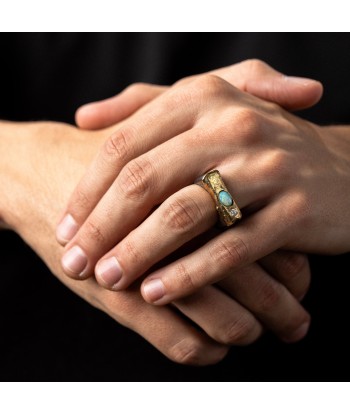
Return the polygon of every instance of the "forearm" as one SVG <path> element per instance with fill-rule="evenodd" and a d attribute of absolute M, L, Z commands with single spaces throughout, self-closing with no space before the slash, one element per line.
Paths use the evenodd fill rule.
<path fill-rule="evenodd" d="M 33 185 L 35 181 L 36 170 L 35 168 L 36 160 L 32 158 L 35 154 L 35 148 L 34 123 L 22 123 L 0 122 L 0 192 L 1 196 L 0 207 L 0 216 L 5 226 L 19 232 L 21 229 L 21 224 L 25 219 L 25 210 L 28 214 L 31 212 L 30 205 L 34 203 L 33 196 Z"/>
<path fill-rule="evenodd" d="M 20 156 L 23 151 L 23 134 L 22 132 L 24 124 L 0 121 L 0 229 L 8 229 L 13 227 L 15 223 L 14 218 L 16 215 L 16 200 L 20 192 L 18 187 L 21 181 L 20 174 L 22 165 L 25 160 Z M 21 163 L 17 162 L 21 159 Z M 30 129 L 28 128 L 28 134 Z"/>

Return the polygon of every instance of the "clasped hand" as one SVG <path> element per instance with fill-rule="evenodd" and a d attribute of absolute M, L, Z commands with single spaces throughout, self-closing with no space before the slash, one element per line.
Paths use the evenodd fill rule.
<path fill-rule="evenodd" d="M 296 229 L 305 232 L 304 223 L 308 218 L 310 185 L 320 187 L 320 183 L 311 183 L 306 174 L 312 167 L 314 148 L 319 140 L 317 128 L 283 110 L 276 105 L 243 92 L 232 86 L 221 74 L 205 75 L 180 81 L 168 90 L 154 88 L 150 102 L 128 119 L 106 142 L 72 197 L 57 234 L 61 244 L 69 241 L 62 263 L 68 276 L 84 279 L 94 274 L 101 285 L 112 290 L 126 289 L 137 278 L 149 274 L 142 284 L 142 293 L 146 301 L 160 305 L 175 301 L 180 309 L 186 307 L 190 293 L 207 298 L 242 321 L 247 333 L 234 342 L 248 343 L 261 332 L 260 321 L 283 337 L 295 340 L 305 334 L 308 324 L 308 316 L 295 298 L 304 294 L 308 284 L 306 257 L 277 250 L 322 251 L 323 247 L 317 244 L 309 248 L 304 237 L 302 247 Z M 195 178 L 214 167 L 219 169 L 244 213 L 244 220 L 237 226 L 223 233 L 204 238 L 199 237 L 212 228 L 216 220 L 215 210 L 208 194 L 192 184 Z M 150 273 L 151 267 L 191 241 L 190 252 Z M 289 281 L 287 265 L 291 258 L 301 277 Z M 330 161 L 326 154 L 321 161 L 325 167 Z M 270 69 L 263 66 L 268 79 Z M 307 159 L 308 148 L 312 157 Z M 305 146 L 307 136 L 310 142 Z"/>
<path fill-rule="evenodd" d="M 62 264 L 67 275 L 78 280 L 95 276 L 99 284 L 110 290 L 124 290 L 136 280 L 142 278 L 141 293 L 147 302 L 157 305 L 173 304 L 217 342 L 227 344 L 247 344 L 258 338 L 264 327 L 276 332 L 278 336 L 288 341 L 297 341 L 306 334 L 309 324 L 309 315 L 297 301 L 306 293 L 310 278 L 307 257 L 293 252 L 334 254 L 348 251 L 350 220 L 344 217 L 344 210 L 349 204 L 349 194 L 343 190 L 350 185 L 349 144 L 343 140 L 341 129 L 321 127 L 293 115 L 271 101 L 293 110 L 315 104 L 321 95 L 321 86 L 316 82 L 284 78 L 262 63 L 248 62 L 218 72 L 182 80 L 169 88 L 141 86 L 126 91 L 112 101 L 95 105 L 79 115 L 81 123 L 93 128 L 104 127 L 130 115 L 106 141 L 71 197 L 57 231 L 58 241 L 66 246 Z M 212 230 L 217 218 L 212 199 L 204 190 L 193 184 L 195 179 L 211 169 L 218 169 L 243 213 L 243 220 L 232 228 L 220 233 Z M 253 79 L 254 70 L 262 76 Z M 272 78 L 275 88 L 267 87 Z M 125 103 L 124 110 L 117 109 Z"/>

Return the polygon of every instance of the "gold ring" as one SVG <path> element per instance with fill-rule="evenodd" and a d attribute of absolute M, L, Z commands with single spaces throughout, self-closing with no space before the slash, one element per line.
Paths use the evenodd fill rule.
<path fill-rule="evenodd" d="M 219 217 L 220 225 L 227 227 L 232 226 L 236 221 L 242 218 L 242 215 L 240 210 L 233 198 L 229 192 L 218 170 L 212 170 L 200 177 L 194 182 L 206 190 L 211 196 L 214 200 Z"/>

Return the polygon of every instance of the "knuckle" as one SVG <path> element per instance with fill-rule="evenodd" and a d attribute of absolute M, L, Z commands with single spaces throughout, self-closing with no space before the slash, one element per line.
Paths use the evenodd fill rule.
<path fill-rule="evenodd" d="M 242 64 L 247 72 L 251 74 L 252 75 L 258 75 L 267 71 L 265 70 L 270 68 L 268 64 L 267 64 L 263 61 L 259 59 L 254 58 L 252 59 L 248 59 L 242 62 Z"/>
<path fill-rule="evenodd" d="M 282 335 L 285 339 L 291 336 L 293 337 L 293 333 L 298 329 L 299 329 L 301 325 L 305 324 L 310 324 L 311 320 L 311 318 L 309 314 L 303 309 L 302 310 L 304 311 L 301 311 L 297 314 L 293 314 L 293 316 L 290 316 L 288 320 L 285 322 L 284 326 L 279 329 L 281 330 L 278 330 L 278 334 Z"/>
<path fill-rule="evenodd" d="M 102 243 L 105 241 L 105 237 L 100 226 L 92 221 L 88 219 L 84 225 L 86 234 L 87 234 L 89 238 L 96 242 Z"/>
<path fill-rule="evenodd" d="M 314 216 L 315 212 L 312 208 L 312 204 L 310 200 L 310 196 L 301 191 L 297 191 L 292 193 L 288 199 L 288 203 L 285 207 L 285 215 L 289 222 L 296 226 L 300 229 L 309 229 L 314 226 Z"/>
<path fill-rule="evenodd" d="M 100 308 L 121 324 L 135 331 L 138 331 L 138 327 L 141 317 L 144 313 L 144 309 L 143 304 L 141 304 L 136 300 L 129 295 L 131 294 L 123 291 L 118 292 L 114 292 L 106 290 L 102 290 L 99 294 L 99 303 L 101 306 Z"/>
<path fill-rule="evenodd" d="M 300 302 L 302 301 L 308 292 L 310 286 L 311 278 L 309 274 L 308 276 L 304 278 L 303 285 L 294 290 L 294 293 L 291 289 L 292 294 L 294 294 L 295 298 Z"/>
<path fill-rule="evenodd" d="M 311 275 L 308 257 L 306 255 L 299 253 L 284 251 L 282 257 L 279 258 L 277 266 L 277 271 L 279 275 L 279 280 L 285 285 L 295 298 L 301 301 L 307 292 L 309 288 L 311 280 Z"/>
<path fill-rule="evenodd" d="M 211 88 L 215 89 L 222 86 L 224 84 L 226 84 L 226 81 L 225 81 L 220 77 L 216 75 L 208 73 L 206 74 L 204 74 L 198 78 L 199 83 L 200 83 L 209 88 Z"/>
<path fill-rule="evenodd" d="M 183 80 L 170 89 L 166 94 L 167 98 L 164 102 L 164 111 L 173 111 L 179 108 L 179 106 L 188 108 L 190 113 L 197 114 L 197 116 L 201 108 L 206 108 L 208 105 L 208 101 L 222 92 L 227 87 L 228 83 L 221 78 L 210 74 L 203 74 L 205 75 L 196 76 Z"/>
<path fill-rule="evenodd" d="M 292 123 L 285 115 L 285 113 L 283 107 L 277 103 L 272 101 L 264 101 L 263 106 L 264 104 L 264 110 L 266 114 L 269 114 L 274 117 L 274 121 L 275 125 L 281 128 L 281 130 L 288 131 L 288 129 L 291 133 L 294 131 L 298 134 L 295 124 Z"/>
<path fill-rule="evenodd" d="M 90 205 L 91 203 L 90 198 L 89 198 L 87 193 L 82 189 L 78 187 L 75 191 L 74 196 L 74 200 L 70 203 L 69 210 L 71 212 L 81 211 L 85 211 Z"/>
<path fill-rule="evenodd" d="M 209 252 L 210 256 L 214 263 L 219 265 L 220 269 L 224 269 L 229 270 L 236 267 L 244 264 L 248 262 L 249 258 L 249 251 L 247 246 L 243 240 L 238 237 L 236 237 L 231 240 L 227 242 L 225 241 L 217 241 L 214 246 L 210 248 Z"/>
<path fill-rule="evenodd" d="M 190 110 L 195 108 L 197 104 L 197 96 L 192 86 L 192 82 L 188 81 L 190 82 L 176 84 L 167 91 L 164 95 L 162 101 L 162 106 L 165 113 L 172 112 L 176 111 L 179 107 L 188 109 Z"/>
<path fill-rule="evenodd" d="M 120 175 L 120 187 L 125 196 L 131 199 L 137 199 L 146 195 L 152 188 L 155 181 L 154 178 L 154 168 L 151 162 L 144 157 L 140 157 L 129 162 L 123 169 Z"/>
<path fill-rule="evenodd" d="M 150 84 L 142 82 L 135 82 L 127 87 L 124 91 L 126 92 L 127 91 L 133 93 L 139 93 L 148 90 L 151 86 Z"/>
<path fill-rule="evenodd" d="M 252 318 L 245 317 L 241 316 L 241 318 L 236 319 L 227 323 L 219 329 L 218 340 L 223 343 L 227 345 L 243 345 L 251 343 L 254 339 L 252 335 L 254 331 L 255 324 Z"/>
<path fill-rule="evenodd" d="M 183 78 L 177 81 L 172 85 L 177 86 L 181 86 L 189 84 L 189 83 L 194 81 L 198 76 L 199 75 L 192 75 Z"/>
<path fill-rule="evenodd" d="M 127 258 L 128 263 L 133 264 L 137 264 L 141 262 L 142 260 L 141 254 L 138 249 L 137 251 L 136 245 L 135 243 L 127 238 L 122 242 L 124 243 L 120 244 L 119 248 L 122 252 L 121 251 L 120 257 L 125 259 Z"/>
<path fill-rule="evenodd" d="M 263 129 L 262 125 L 263 121 L 259 113 L 255 109 L 247 107 L 242 107 L 237 109 L 233 115 L 233 121 L 235 125 L 240 126 L 237 130 L 237 138 L 242 144 L 251 145 L 262 140 L 263 135 L 262 133 Z"/>
<path fill-rule="evenodd" d="M 284 184 L 290 180 L 293 176 L 293 171 L 292 164 L 290 161 L 290 157 L 285 150 L 278 149 L 274 149 L 276 150 L 271 150 L 263 161 L 264 163 L 262 168 L 261 175 L 276 182 L 276 179 L 279 183 Z"/>
<path fill-rule="evenodd" d="M 169 352 L 169 357 L 174 361 L 181 364 L 190 365 L 199 365 L 202 359 L 202 354 L 204 350 L 204 346 L 200 340 L 194 339 L 184 339 L 179 342 L 172 347 Z"/>
<path fill-rule="evenodd" d="M 281 290 L 280 286 L 271 279 L 267 278 L 262 281 L 258 290 L 259 294 L 257 303 L 257 307 L 261 313 L 268 313 L 275 309 L 279 305 L 281 298 Z"/>
<path fill-rule="evenodd" d="M 200 223 L 203 216 L 201 209 L 195 201 L 191 199 L 180 199 L 171 201 L 166 208 L 163 215 L 163 221 L 166 228 L 178 232 L 185 234 L 194 229 Z"/>
<path fill-rule="evenodd" d="M 192 85 L 194 91 L 198 91 L 200 94 L 204 94 L 205 97 L 210 97 L 215 96 L 223 91 L 223 88 L 227 88 L 227 82 L 221 78 L 215 75 L 211 74 L 206 74 L 199 76 L 193 80 Z"/>
<path fill-rule="evenodd" d="M 183 263 L 178 263 L 175 268 L 175 272 L 176 278 L 175 276 L 176 285 L 180 287 L 182 292 L 190 293 L 194 291 L 196 288 L 196 286 L 193 279 L 191 275 L 188 271 L 186 267 Z"/>
<path fill-rule="evenodd" d="M 310 196 L 303 193 L 301 193 L 296 196 L 294 200 L 294 203 L 292 203 L 293 207 L 293 211 L 296 216 L 296 221 L 297 219 L 300 223 L 300 224 L 306 227 L 308 227 L 312 224 L 313 218 L 313 214 L 312 204 L 310 200 Z"/>
<path fill-rule="evenodd" d="M 104 151 L 109 161 L 113 161 L 115 163 L 125 163 L 132 157 L 131 144 L 134 135 L 133 130 L 130 126 L 127 130 L 126 128 L 113 133 L 106 141 L 104 147 Z"/>
<path fill-rule="evenodd" d="M 302 254 L 292 253 L 287 253 L 282 262 L 282 268 L 284 276 L 287 280 L 292 280 L 298 277 L 304 270 L 308 269 L 308 260 L 306 256 Z"/>

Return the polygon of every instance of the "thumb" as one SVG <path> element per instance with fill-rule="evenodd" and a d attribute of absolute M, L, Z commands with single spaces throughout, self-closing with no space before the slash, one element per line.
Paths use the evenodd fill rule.
<path fill-rule="evenodd" d="M 216 70 L 211 73 L 221 77 L 239 89 L 261 98 L 275 103 L 289 110 L 299 110 L 311 107 L 319 101 L 323 93 L 323 87 L 320 82 L 312 79 L 299 77 L 291 77 L 282 74 L 260 60 L 252 59 L 227 67 Z"/>

